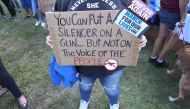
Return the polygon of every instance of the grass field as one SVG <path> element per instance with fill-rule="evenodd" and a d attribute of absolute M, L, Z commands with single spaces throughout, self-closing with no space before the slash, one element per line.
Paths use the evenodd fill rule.
<path fill-rule="evenodd" d="M 70 89 L 64 89 L 60 86 L 61 87 L 54 87 L 48 74 L 48 66 L 52 51 L 45 43 L 45 38 L 48 33 L 46 29 L 42 29 L 41 27 L 34 27 L 35 20 L 33 18 L 25 19 L 21 13 L 15 21 L 5 20 L 0 17 L 0 55 L 9 72 L 11 73 L 17 83 L 19 87 L 27 98 L 29 102 L 29 109 L 77 109 L 79 105 L 79 100 L 80 100 L 78 87 L 78 83 L 75 84 L 74 88 Z M 171 103 L 167 100 L 169 95 L 176 96 L 178 93 L 178 84 L 180 77 L 175 75 L 171 76 L 166 74 L 166 69 L 162 69 L 156 68 L 147 62 L 148 59 L 151 53 L 151 49 L 153 44 L 152 42 L 148 42 L 148 46 L 141 51 L 137 67 L 129 67 L 124 74 L 121 79 L 121 86 L 120 109 L 190 109 L 190 99 L 186 99 L 186 101 L 179 103 Z M 96 83 L 93 89 L 91 101 L 90 105 L 90 109 L 109 109 L 108 100 L 99 82 Z M 9 91 L 0 98 L 0 109 L 19 109 L 16 101 Z M 168 61 L 171 63 L 176 60 L 172 54 L 167 56 Z"/>

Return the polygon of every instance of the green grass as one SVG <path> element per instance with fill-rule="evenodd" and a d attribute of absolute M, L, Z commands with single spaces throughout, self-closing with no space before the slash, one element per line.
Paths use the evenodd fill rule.
<path fill-rule="evenodd" d="M 47 30 L 43 29 L 39 27 L 34 27 L 35 20 L 31 18 L 29 19 L 24 19 L 23 15 L 19 15 L 16 21 L 12 21 L 0 19 L 0 54 L 6 67 L 13 77 L 17 83 L 19 87 L 27 98 L 29 102 L 29 109 L 77 109 L 79 105 L 79 100 L 80 100 L 78 87 L 78 83 L 75 84 L 74 88 L 70 89 L 65 89 L 60 86 L 58 87 L 54 87 L 48 74 L 48 66 L 52 51 L 45 43 L 45 38 L 48 33 Z M 178 93 L 178 83 L 180 78 L 177 76 L 171 76 L 166 74 L 166 69 L 162 69 L 156 68 L 147 62 L 147 60 L 151 54 L 151 50 L 153 43 L 149 42 L 146 48 L 141 51 L 137 67 L 129 67 L 124 74 L 121 79 L 121 95 L 120 99 L 121 109 L 190 109 L 189 99 L 181 103 L 171 103 L 167 100 L 169 95 L 176 96 Z M 91 101 L 90 105 L 90 109 L 109 109 L 108 101 L 107 97 L 103 91 L 102 86 L 97 81 L 93 89 Z M 9 91 L 0 98 L 0 109 L 18 109 L 18 105 L 16 101 Z M 173 55 L 175 53 L 172 53 L 166 57 L 170 63 L 173 63 L 175 59 Z"/>

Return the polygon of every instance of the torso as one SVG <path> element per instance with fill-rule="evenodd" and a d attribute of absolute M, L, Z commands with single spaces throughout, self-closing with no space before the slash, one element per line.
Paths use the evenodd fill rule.
<path fill-rule="evenodd" d="M 125 7 L 121 4 L 120 0 L 71 0 L 70 3 L 66 5 L 69 7 L 63 11 L 80 11 L 93 10 L 121 10 Z M 88 77 L 97 77 L 101 78 L 109 75 L 116 71 L 121 69 L 125 67 L 123 67 L 121 66 L 117 68 L 117 69 L 113 71 L 109 71 L 103 66 L 77 66 L 77 71 L 81 74 Z M 58 9 L 58 10 L 55 11 L 62 11 L 64 10 L 62 9 L 63 10 Z M 60 5 L 54 8 L 57 9 L 57 7 L 61 7 Z M 61 2 L 64 0 L 59 1 Z M 64 3 L 61 4 L 65 5 Z M 58 2 L 57 4 L 59 4 Z"/>

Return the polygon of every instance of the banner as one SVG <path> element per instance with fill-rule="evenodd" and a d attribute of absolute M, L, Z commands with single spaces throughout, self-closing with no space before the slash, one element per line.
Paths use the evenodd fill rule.
<path fill-rule="evenodd" d="M 128 10 L 134 13 L 136 14 L 134 15 L 136 15 L 140 18 L 145 21 L 148 21 L 155 13 L 155 11 L 150 8 L 148 8 L 150 7 L 143 2 L 144 1 L 138 0 L 133 0 L 131 4 L 127 7 Z"/>
<path fill-rule="evenodd" d="M 135 36 L 138 37 L 143 36 L 141 35 L 145 33 L 144 32 L 148 29 L 149 26 L 142 20 L 132 13 L 126 9 L 124 9 L 119 15 L 116 20 L 115 23 L 121 27 Z"/>

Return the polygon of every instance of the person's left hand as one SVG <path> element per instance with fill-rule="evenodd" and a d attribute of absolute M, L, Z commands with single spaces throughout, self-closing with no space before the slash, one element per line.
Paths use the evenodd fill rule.
<path fill-rule="evenodd" d="M 140 52 L 141 48 L 145 47 L 147 42 L 147 40 L 145 36 L 143 35 L 140 40 L 139 43 L 139 50 Z"/>
<path fill-rule="evenodd" d="M 183 29 L 185 25 L 185 22 L 177 22 L 175 28 L 172 32 L 172 36 L 176 35 L 180 36 L 183 32 Z"/>

